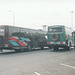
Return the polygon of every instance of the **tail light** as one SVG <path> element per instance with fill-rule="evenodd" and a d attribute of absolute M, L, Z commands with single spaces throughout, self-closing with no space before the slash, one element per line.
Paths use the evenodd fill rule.
<path fill-rule="evenodd" d="M 50 44 L 50 42 L 47 43 Z"/>
<path fill-rule="evenodd" d="M 63 44 L 63 42 L 60 42 L 60 44 Z"/>

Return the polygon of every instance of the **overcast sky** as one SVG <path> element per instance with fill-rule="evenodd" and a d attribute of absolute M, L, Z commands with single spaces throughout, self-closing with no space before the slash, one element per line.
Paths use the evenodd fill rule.
<path fill-rule="evenodd" d="M 14 21 L 15 25 L 15 26 L 19 26 L 29 28 L 37 29 L 41 29 L 42 27 L 42 25 L 50 25 L 48 26 L 53 25 L 63 25 L 67 26 L 72 27 L 72 22 L 70 21 L 72 21 L 71 17 L 72 15 L 71 11 L 74 11 L 73 14 L 73 27 L 75 27 L 75 4 L 75 0 L 0 0 L 0 25 L 13 25 L 13 14 L 12 12 L 14 12 L 15 16 L 15 20 L 14 18 L 15 22 Z M 13 11 L 11 12 L 9 12 L 9 11 Z"/>

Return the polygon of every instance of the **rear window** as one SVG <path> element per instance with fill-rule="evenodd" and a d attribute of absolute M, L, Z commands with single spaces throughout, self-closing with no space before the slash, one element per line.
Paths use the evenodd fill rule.
<path fill-rule="evenodd" d="M 62 27 L 50 28 L 49 26 L 48 32 L 52 33 L 55 32 L 62 32 Z"/>

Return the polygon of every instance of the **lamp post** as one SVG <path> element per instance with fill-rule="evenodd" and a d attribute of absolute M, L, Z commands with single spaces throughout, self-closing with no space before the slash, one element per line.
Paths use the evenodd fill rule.
<path fill-rule="evenodd" d="M 8 11 L 11 12 L 13 15 L 13 27 L 15 24 L 15 13 L 12 11 Z"/>
<path fill-rule="evenodd" d="M 71 11 L 71 23 L 73 29 L 73 15 L 74 11 Z"/>

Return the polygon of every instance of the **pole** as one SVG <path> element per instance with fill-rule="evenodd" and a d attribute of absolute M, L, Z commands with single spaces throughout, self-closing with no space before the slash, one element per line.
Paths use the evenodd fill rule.
<path fill-rule="evenodd" d="M 13 11 L 13 27 L 15 24 L 15 13 Z"/>
<path fill-rule="evenodd" d="M 71 11 L 71 19 L 72 29 L 73 27 L 73 11 Z"/>
<path fill-rule="evenodd" d="M 12 12 L 13 16 L 13 27 L 15 24 L 15 13 L 12 11 L 8 11 L 11 12 Z"/>

